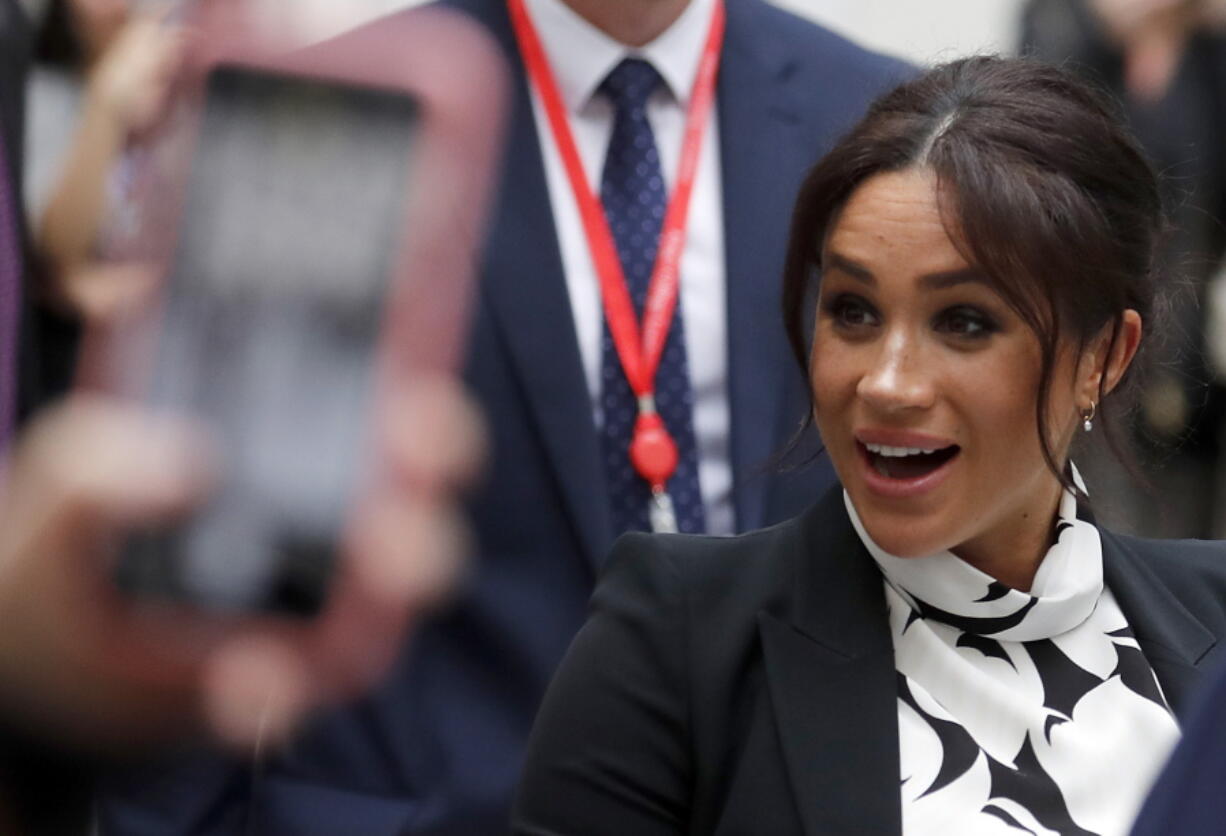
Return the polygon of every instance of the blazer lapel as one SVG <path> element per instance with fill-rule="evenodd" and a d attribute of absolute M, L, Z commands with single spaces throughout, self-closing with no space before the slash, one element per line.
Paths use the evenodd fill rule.
<path fill-rule="evenodd" d="M 1102 531 L 1104 581 L 1116 598 L 1135 635 L 1142 650 L 1153 668 L 1171 708 L 1180 718 L 1188 707 L 1188 697 L 1201 680 L 1204 660 L 1216 643 L 1216 637 L 1181 604 L 1162 581 L 1128 543 L 1109 532 Z"/>
<path fill-rule="evenodd" d="M 740 531 L 765 525 L 768 462 L 784 441 L 785 426 L 795 422 L 781 413 L 788 387 L 787 376 L 796 374 L 783 334 L 779 304 L 782 263 L 788 232 L 788 217 L 801 171 L 806 162 L 798 131 L 799 109 L 787 96 L 787 79 L 796 61 L 790 56 L 782 55 L 762 26 L 758 0 L 727 3 L 728 22 L 718 85 L 718 111 L 725 236 L 728 325 L 728 392 L 732 427 L 730 449 L 735 485 L 734 502 Z M 781 161 L 781 155 L 796 160 L 794 164 Z M 788 207 L 779 214 L 769 207 Z"/>
<path fill-rule="evenodd" d="M 527 82 L 504 3 L 463 0 L 455 4 L 480 18 L 502 44 L 515 75 L 511 117 L 502 178 L 484 258 L 483 294 L 493 313 L 552 466 L 557 475 L 565 506 L 588 560 L 595 568 L 604 559 L 612 539 L 612 528 L 597 434 L 590 414 L 588 390 L 580 356 Z"/>
<path fill-rule="evenodd" d="M 759 631 L 764 653 L 766 678 L 786 766 L 806 834 L 846 834 L 896 836 L 901 832 L 896 674 L 881 576 L 859 541 L 844 511 L 841 491 L 833 490 L 804 519 L 790 613 L 782 619 L 765 613 L 759 615 Z"/>

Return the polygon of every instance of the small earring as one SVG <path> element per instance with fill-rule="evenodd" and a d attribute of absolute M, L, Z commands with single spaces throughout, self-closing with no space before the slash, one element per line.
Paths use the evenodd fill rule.
<path fill-rule="evenodd" d="M 1093 422 L 1096 412 L 1096 403 L 1092 400 L 1088 409 L 1083 409 L 1081 413 L 1081 417 L 1083 421 L 1083 430 L 1088 433 L 1092 431 L 1093 427 Z"/>

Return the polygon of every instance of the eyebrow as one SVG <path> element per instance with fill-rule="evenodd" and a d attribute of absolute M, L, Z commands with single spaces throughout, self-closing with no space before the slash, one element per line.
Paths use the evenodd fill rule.
<path fill-rule="evenodd" d="M 927 289 L 945 289 L 967 283 L 988 283 L 981 269 L 973 266 L 968 266 L 963 268 L 926 274 L 919 279 L 921 285 Z M 871 270 L 852 260 L 836 253 L 826 253 L 824 270 L 834 269 L 847 275 L 854 280 L 873 287 L 878 283 Z"/>

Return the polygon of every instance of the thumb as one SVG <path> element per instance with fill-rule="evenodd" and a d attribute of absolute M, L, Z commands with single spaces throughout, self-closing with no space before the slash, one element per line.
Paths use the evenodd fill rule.
<path fill-rule="evenodd" d="M 135 525 L 155 524 L 185 512 L 204 497 L 214 478 L 208 444 L 202 432 L 179 419 L 150 414 L 135 407 L 92 396 L 76 396 L 38 419 L 14 450 L 0 495 L 0 518 L 12 544 L 23 539 L 53 541 L 65 536 L 80 537 Z"/>

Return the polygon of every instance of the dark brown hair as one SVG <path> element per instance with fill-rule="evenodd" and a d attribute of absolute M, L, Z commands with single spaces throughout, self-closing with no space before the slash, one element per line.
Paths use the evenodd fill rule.
<path fill-rule="evenodd" d="M 1045 460 L 1068 487 L 1073 487 L 1055 461 L 1045 422 L 1055 361 L 1063 339 L 1081 351 L 1107 324 L 1113 324 L 1109 347 L 1115 346 L 1123 311 L 1136 309 L 1148 328 L 1154 309 L 1158 245 L 1167 227 L 1157 177 L 1112 100 L 1060 68 L 1034 60 L 978 56 L 937 66 L 879 98 L 859 123 L 812 170 L 801 187 L 794 215 L 783 289 L 783 308 L 790 345 L 802 367 L 808 369 L 815 289 L 820 272 L 823 240 L 853 191 L 874 175 L 923 165 L 935 171 L 951 240 L 1038 337 L 1042 357 L 1035 416 Z M 1113 450 L 1119 451 L 1114 425 L 1100 384 L 1099 407 Z M 1120 385 L 1130 384 L 1131 368 Z"/>

